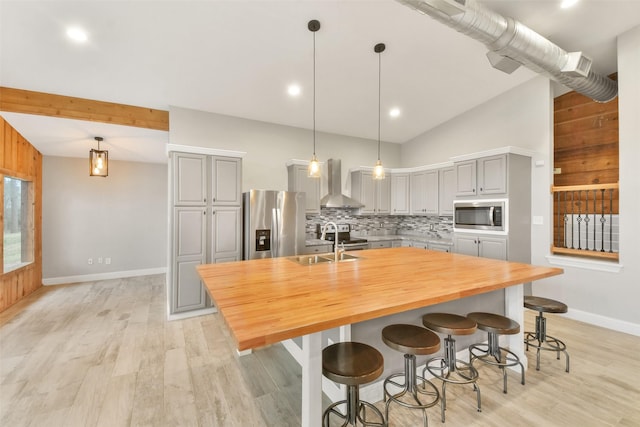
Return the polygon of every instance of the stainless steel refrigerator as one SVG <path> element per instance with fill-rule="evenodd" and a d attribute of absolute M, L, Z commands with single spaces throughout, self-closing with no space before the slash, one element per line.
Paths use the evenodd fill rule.
<path fill-rule="evenodd" d="M 302 253 L 305 247 L 305 220 L 306 194 L 302 192 L 297 192 L 262 190 L 251 190 L 243 194 L 243 229 L 243 260 L 297 255 Z"/>

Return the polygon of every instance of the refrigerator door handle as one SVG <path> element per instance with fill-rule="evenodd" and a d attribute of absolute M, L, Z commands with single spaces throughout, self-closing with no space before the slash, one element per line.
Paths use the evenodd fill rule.
<path fill-rule="evenodd" d="M 274 208 L 272 210 L 272 221 L 271 244 L 271 254 L 272 258 L 278 257 L 279 253 L 279 243 L 280 221 L 280 209 Z"/>

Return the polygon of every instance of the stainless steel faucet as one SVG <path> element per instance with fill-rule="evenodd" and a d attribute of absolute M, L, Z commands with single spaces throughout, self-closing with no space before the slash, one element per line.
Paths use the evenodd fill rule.
<path fill-rule="evenodd" d="M 334 259 L 336 263 L 339 261 L 340 255 L 339 245 L 337 237 L 338 235 L 338 228 L 336 223 L 331 221 L 328 221 L 323 225 L 320 239 L 323 240 L 325 239 L 327 227 L 330 225 L 333 225 L 335 231 L 334 250 Z M 343 253 L 344 251 L 344 245 L 342 251 Z"/>

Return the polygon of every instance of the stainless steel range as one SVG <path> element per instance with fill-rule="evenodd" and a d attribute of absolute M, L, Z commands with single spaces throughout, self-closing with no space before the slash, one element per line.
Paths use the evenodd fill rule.
<path fill-rule="evenodd" d="M 345 251 L 350 251 L 368 249 L 368 243 L 366 239 L 351 237 L 351 229 L 350 224 L 337 224 L 337 234 L 334 225 L 328 224 L 326 232 L 325 239 L 334 242 L 338 242 L 340 248 L 344 248 Z M 316 230 L 317 237 L 321 239 L 322 231 L 322 227 L 319 223 Z"/>

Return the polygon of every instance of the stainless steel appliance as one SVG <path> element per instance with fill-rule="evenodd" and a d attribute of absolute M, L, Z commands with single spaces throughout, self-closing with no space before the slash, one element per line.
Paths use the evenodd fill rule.
<path fill-rule="evenodd" d="M 366 239 L 351 237 L 350 233 L 351 229 L 349 224 L 338 224 L 334 227 L 332 224 L 328 224 L 324 239 L 334 242 L 338 241 L 339 248 L 344 248 L 345 251 L 361 250 L 368 249 L 368 243 Z M 317 237 L 321 239 L 322 231 L 322 225 L 318 224 L 316 229 Z M 337 226 L 337 236 L 336 233 L 336 228 Z"/>
<path fill-rule="evenodd" d="M 507 204 L 507 200 L 456 200 L 454 203 L 454 229 L 468 229 L 498 231 L 504 231 L 506 226 Z"/>
<path fill-rule="evenodd" d="M 265 190 L 251 190 L 243 194 L 243 259 L 255 259 L 297 255 L 302 253 L 305 247 L 305 218 L 306 195 L 302 192 L 275 191 Z"/>

